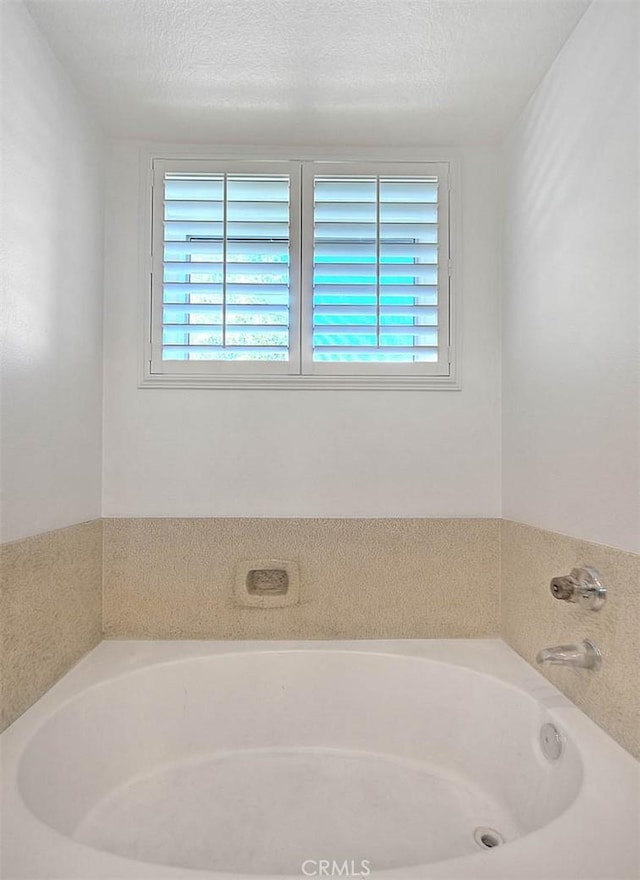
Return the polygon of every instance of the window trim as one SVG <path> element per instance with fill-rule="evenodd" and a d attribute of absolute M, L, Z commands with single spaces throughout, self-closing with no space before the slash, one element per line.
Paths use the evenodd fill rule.
<path fill-rule="evenodd" d="M 180 388 L 322 390 L 461 390 L 458 339 L 460 316 L 459 280 L 455 262 L 459 215 L 458 158 L 454 150 L 410 152 L 406 150 L 370 151 L 349 151 L 297 149 L 285 152 L 276 148 L 230 148 L 212 153 L 210 148 L 184 146 L 162 147 L 144 144 L 140 150 L 140 184 L 141 242 L 149 242 L 151 246 L 139 247 L 141 301 L 140 317 L 143 343 L 140 347 L 138 388 Z M 447 220 L 448 226 L 448 293 L 449 375 L 393 373 L 387 364 L 385 376 L 376 371 L 335 375 L 329 370 L 304 374 L 292 373 L 293 361 L 287 364 L 286 372 L 271 371 L 256 375 L 254 365 L 233 363 L 233 374 L 220 371 L 215 375 L 192 369 L 197 362 L 190 362 L 187 373 L 178 361 L 170 373 L 152 373 L 152 276 L 162 258 L 162 251 L 154 241 L 153 210 L 157 211 L 163 194 L 154 185 L 154 166 L 166 170 L 184 170 L 186 164 L 195 170 L 257 171 L 274 172 L 290 169 L 293 190 L 293 168 L 302 169 L 303 162 L 316 163 L 318 169 L 348 164 L 350 171 L 357 173 L 383 173 L 387 168 L 397 172 L 416 173 L 416 165 L 445 165 L 448 172 Z M 301 232 L 303 208 L 301 199 L 292 199 L 291 248 Z M 299 338 L 309 295 L 302 282 L 300 302 L 292 302 L 298 329 L 291 339 Z M 302 189 L 302 200 L 308 198 Z"/>

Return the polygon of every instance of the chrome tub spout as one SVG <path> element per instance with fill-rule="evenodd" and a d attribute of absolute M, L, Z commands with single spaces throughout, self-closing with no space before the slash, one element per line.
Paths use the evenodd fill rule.
<path fill-rule="evenodd" d="M 585 639 L 580 644 L 555 646 L 541 650 L 538 654 L 536 659 L 538 664 L 545 666 L 547 665 L 562 666 L 590 669 L 594 670 L 600 667 L 602 659 L 600 650 L 591 642 Z"/>

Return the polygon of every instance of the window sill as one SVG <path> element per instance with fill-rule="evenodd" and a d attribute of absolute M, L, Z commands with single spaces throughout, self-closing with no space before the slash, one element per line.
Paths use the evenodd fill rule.
<path fill-rule="evenodd" d="M 397 376 L 393 377 L 359 376 L 291 376 L 287 375 L 241 376 L 228 376 L 147 374 L 140 378 L 139 388 L 225 389 L 309 390 L 362 390 L 366 391 L 401 390 L 458 391 L 462 388 L 455 376 Z"/>

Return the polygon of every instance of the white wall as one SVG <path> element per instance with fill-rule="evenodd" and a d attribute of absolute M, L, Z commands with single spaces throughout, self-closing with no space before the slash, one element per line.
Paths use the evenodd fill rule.
<path fill-rule="evenodd" d="M 534 96 L 509 139 L 503 156 L 507 182 L 504 230 L 503 399 L 503 516 L 514 520 L 630 550 L 640 551 L 640 384 L 639 380 L 638 173 L 638 7 L 636 3 L 594 0 Z"/>
<path fill-rule="evenodd" d="M 498 235 L 495 155 L 481 149 L 463 156 L 462 167 L 461 291 L 463 299 L 462 392 L 257 391 L 154 389 L 137 389 L 140 285 L 138 270 L 139 229 L 139 161 L 137 145 L 118 142 L 112 145 L 108 178 L 106 269 L 104 512 L 105 516 L 499 516 L 499 348 L 497 270 Z"/>
<path fill-rule="evenodd" d="M 76 91 L 40 35 L 22 3 L 2 2 L 2 125 L 3 229 L 2 388 L 2 539 L 10 540 L 101 516 L 101 501 L 103 226 L 103 163 L 101 135 L 78 100 Z"/>

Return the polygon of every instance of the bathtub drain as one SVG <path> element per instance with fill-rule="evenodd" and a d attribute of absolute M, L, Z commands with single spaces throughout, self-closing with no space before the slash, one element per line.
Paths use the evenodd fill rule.
<path fill-rule="evenodd" d="M 503 837 L 497 830 L 487 827 L 482 826 L 475 829 L 474 834 L 474 840 L 482 849 L 489 849 L 500 846 L 505 842 Z"/>

